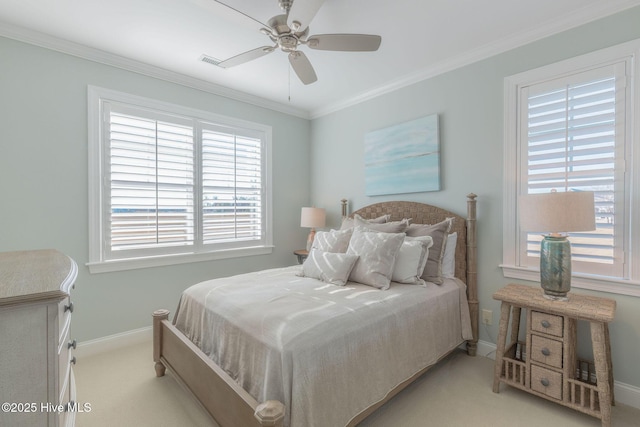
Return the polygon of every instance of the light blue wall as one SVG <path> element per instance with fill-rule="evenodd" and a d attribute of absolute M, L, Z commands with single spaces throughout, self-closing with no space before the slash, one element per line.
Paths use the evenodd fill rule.
<path fill-rule="evenodd" d="M 418 201 L 440 206 L 464 215 L 466 211 L 465 196 L 471 192 L 478 194 L 478 280 L 480 308 L 494 310 L 494 326 L 488 327 L 480 326 L 480 340 L 496 343 L 499 306 L 492 298 L 492 294 L 511 280 L 503 278 L 499 265 L 502 261 L 503 121 L 503 80 L 507 76 L 640 37 L 640 7 L 510 51 L 313 120 L 312 125 L 312 199 L 316 206 L 326 207 L 331 218 L 330 227 L 339 225 L 339 199 L 349 198 L 353 209 L 375 202 L 396 199 Z M 363 139 L 367 132 L 431 114 L 438 114 L 440 119 L 442 191 L 437 192 L 375 197 L 366 197 L 364 192 Z M 611 326 L 615 380 L 640 387 L 640 370 L 636 369 L 640 356 L 640 299 L 610 294 L 600 294 L 618 301 L 617 319 Z"/>
<path fill-rule="evenodd" d="M 55 247 L 73 257 L 80 265 L 73 332 L 81 342 L 150 325 L 150 312 L 161 307 L 174 310 L 181 291 L 189 285 L 205 279 L 293 263 L 292 251 L 304 241 L 306 232 L 298 227 L 300 207 L 311 203 L 328 209 L 328 226 L 339 225 L 339 199 L 348 197 L 352 207 L 398 198 L 427 202 L 464 214 L 466 193 L 473 192 L 479 194 L 479 296 L 481 308 L 494 310 L 494 327 L 480 329 L 480 340 L 495 342 L 498 306 L 490 295 L 507 282 L 498 266 L 502 259 L 502 175 L 503 77 L 640 37 L 640 7 L 514 50 L 317 119 L 309 121 L 130 72 L 0 37 L 0 251 Z M 274 238 L 276 247 L 273 255 L 90 275 L 84 264 L 88 261 L 87 180 L 87 85 L 95 85 L 273 126 Z M 363 138 L 366 132 L 434 113 L 440 116 L 442 191 L 398 196 L 364 197 Z M 640 371 L 635 368 L 640 357 L 640 301 L 636 298 L 606 295 L 618 301 L 617 321 L 611 326 L 615 379 L 640 388 Z"/>
<path fill-rule="evenodd" d="M 175 309 L 181 291 L 190 285 L 206 279 L 277 266 L 296 263 L 292 251 L 304 244 L 307 232 L 299 227 L 300 206 L 309 205 L 309 121 L 156 79 L 0 37 L 0 251 L 55 248 L 74 258 L 79 266 L 75 304 L 73 334 L 80 341 L 98 338 L 151 325 L 151 311 L 160 308 Z M 268 125 L 273 127 L 273 155 L 274 253 L 269 255 L 91 275 L 85 265 L 88 260 L 88 171 L 87 114 L 87 85 L 94 85 Z"/>

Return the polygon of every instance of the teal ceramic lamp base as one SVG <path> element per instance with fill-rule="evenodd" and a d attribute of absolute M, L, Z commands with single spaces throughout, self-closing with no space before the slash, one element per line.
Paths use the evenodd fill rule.
<path fill-rule="evenodd" d="M 545 297 L 554 300 L 568 300 L 567 294 L 570 290 L 571 284 L 571 253 L 570 244 L 565 236 L 558 236 L 546 235 L 542 241 L 541 246 L 540 268 L 541 284 Z"/>

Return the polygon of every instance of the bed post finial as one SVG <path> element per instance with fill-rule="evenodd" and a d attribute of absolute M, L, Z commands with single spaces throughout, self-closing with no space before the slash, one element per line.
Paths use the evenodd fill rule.
<path fill-rule="evenodd" d="M 262 403 L 257 406 L 254 414 L 255 418 L 259 421 L 262 426 L 268 426 L 281 427 L 283 424 L 283 420 L 285 412 L 285 406 L 281 402 L 273 400 L 269 400 Z"/>
<path fill-rule="evenodd" d="M 477 288 L 477 247 L 476 214 L 477 195 L 473 193 L 467 194 L 467 252 L 467 279 L 468 299 L 473 339 L 467 342 L 467 351 L 469 355 L 475 356 L 477 351 L 477 344 L 479 337 L 478 331 L 479 317 L 479 308 Z"/>
<path fill-rule="evenodd" d="M 346 218 L 347 216 L 347 211 L 348 201 L 346 198 L 342 198 L 344 199 L 341 199 L 341 205 L 342 219 Z"/>

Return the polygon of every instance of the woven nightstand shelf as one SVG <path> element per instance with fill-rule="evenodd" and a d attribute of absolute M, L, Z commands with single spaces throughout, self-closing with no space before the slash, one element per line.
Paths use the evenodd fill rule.
<path fill-rule="evenodd" d="M 497 394 L 501 382 L 601 419 L 603 427 L 611 427 L 611 406 L 614 402 L 613 388 L 613 376 L 608 325 L 614 318 L 616 302 L 612 300 L 570 293 L 569 301 L 553 301 L 543 298 L 541 288 L 510 284 L 494 294 L 494 299 L 502 301 L 499 333 L 496 355 L 493 390 Z M 584 320 L 590 323 L 594 362 L 577 359 L 577 320 Z M 526 342 L 518 341 L 522 308 L 527 312 Z M 506 342 L 509 325 L 511 326 L 510 340 Z"/>

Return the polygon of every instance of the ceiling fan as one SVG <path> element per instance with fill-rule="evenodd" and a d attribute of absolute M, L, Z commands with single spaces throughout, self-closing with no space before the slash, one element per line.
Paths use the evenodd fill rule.
<path fill-rule="evenodd" d="M 354 34 L 324 34 L 308 36 L 310 30 L 308 26 L 325 0 L 279 0 L 280 6 L 285 13 L 271 18 L 266 25 L 220 1 L 214 1 L 245 15 L 262 25 L 261 32 L 270 38 L 274 45 L 259 47 L 237 55 L 217 63 L 219 67 L 228 68 L 242 64 L 261 57 L 273 52 L 278 48 L 287 53 L 291 66 L 300 80 L 306 85 L 318 80 L 314 69 L 306 55 L 298 49 L 301 45 L 318 50 L 341 51 L 375 51 L 380 47 L 381 39 L 380 35 Z"/>

